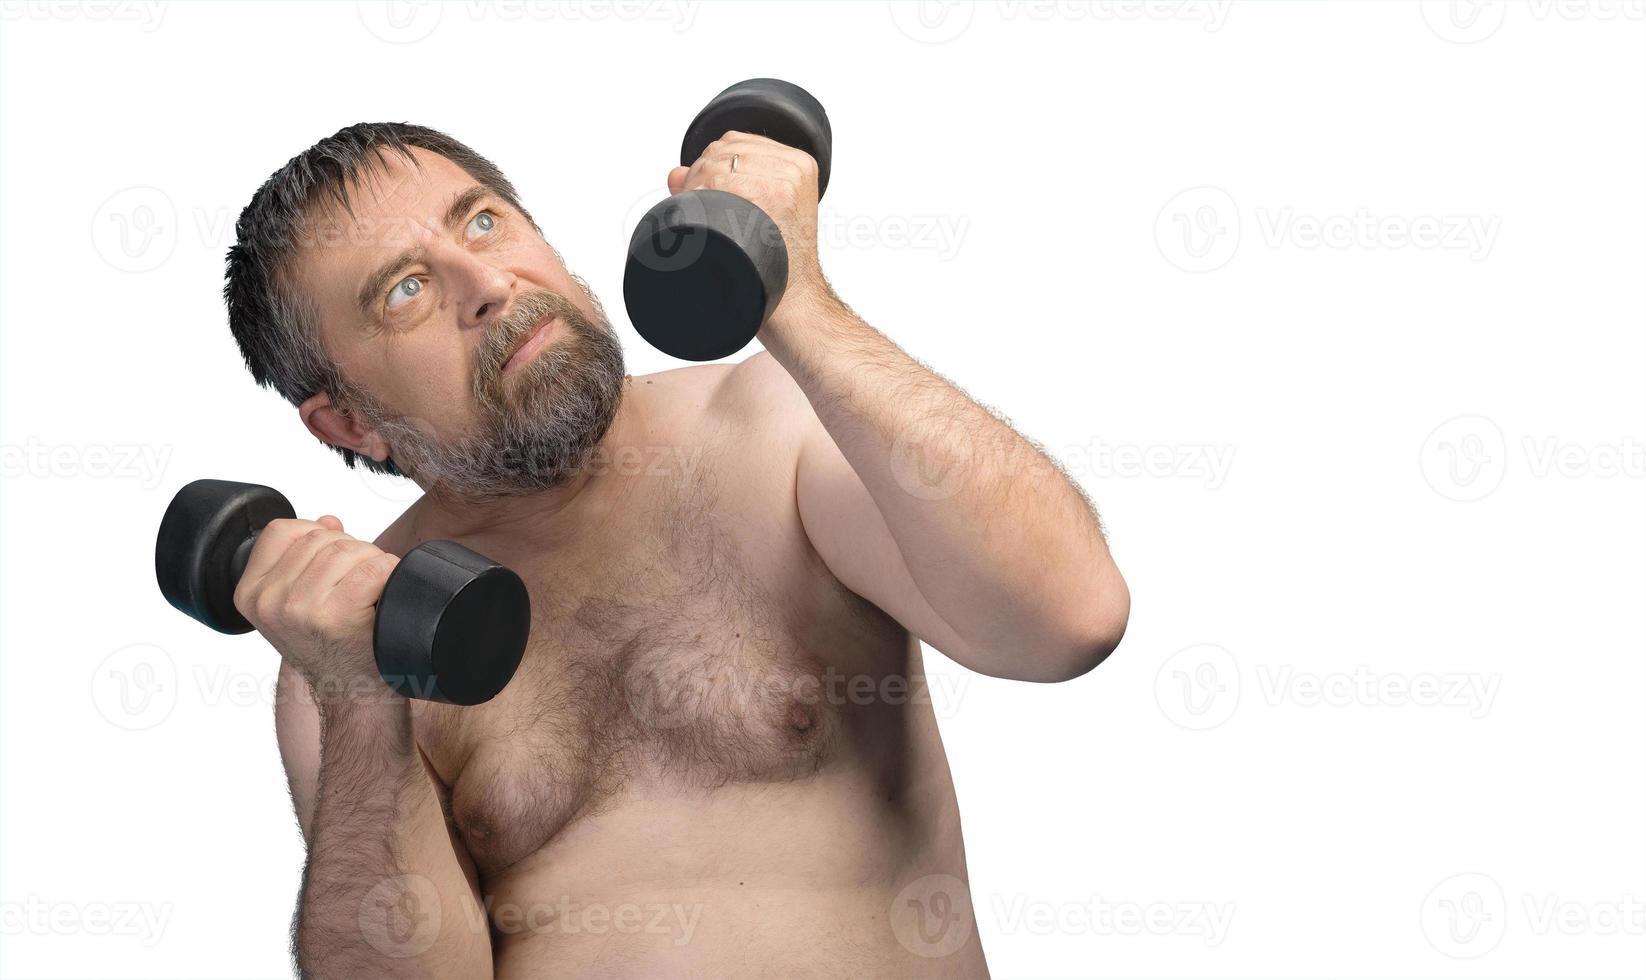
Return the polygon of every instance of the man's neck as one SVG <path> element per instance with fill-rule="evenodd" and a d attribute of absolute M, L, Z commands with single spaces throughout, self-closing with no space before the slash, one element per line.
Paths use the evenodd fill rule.
<path fill-rule="evenodd" d="M 638 435 L 644 431 L 643 406 L 626 378 L 622 399 L 610 426 L 588 461 L 575 469 L 570 479 L 553 487 L 521 495 L 482 500 L 423 487 L 426 494 L 411 506 L 406 516 L 417 541 L 439 538 L 460 538 L 474 541 L 476 549 L 493 556 L 483 545 L 495 542 L 499 551 L 541 553 L 562 548 L 586 525 L 588 516 L 605 510 L 628 483 L 607 466 L 595 465 L 599 460 L 610 460 L 624 447 L 637 444 Z"/>

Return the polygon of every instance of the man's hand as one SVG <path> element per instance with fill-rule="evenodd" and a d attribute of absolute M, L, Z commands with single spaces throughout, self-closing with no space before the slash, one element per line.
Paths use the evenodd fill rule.
<path fill-rule="evenodd" d="M 689 167 L 677 167 L 667 176 L 670 193 L 704 189 L 720 190 L 743 197 L 763 210 L 778 226 L 788 253 L 788 285 L 772 321 L 798 310 L 817 308 L 833 296 L 820 268 L 817 242 L 819 169 L 815 160 L 803 151 L 759 135 L 730 131 L 707 146 L 698 160 Z"/>
<path fill-rule="evenodd" d="M 318 521 L 276 520 L 267 525 L 257 539 L 233 598 L 236 607 L 311 685 L 320 703 L 382 687 L 375 670 L 372 643 L 375 606 L 399 557 L 344 533 L 340 520 L 328 515 Z"/>

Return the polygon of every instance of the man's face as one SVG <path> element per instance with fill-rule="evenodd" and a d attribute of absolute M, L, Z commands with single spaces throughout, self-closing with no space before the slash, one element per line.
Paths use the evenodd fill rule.
<path fill-rule="evenodd" d="M 394 462 L 426 486 L 472 496 L 517 495 L 563 483 L 593 450 L 614 416 L 624 380 L 621 352 L 601 307 L 521 212 L 486 190 L 454 163 L 437 154 L 414 148 L 420 168 L 394 153 L 385 154 L 384 168 L 350 187 L 351 215 L 332 205 L 316 216 L 313 238 L 300 246 L 294 284 L 317 303 L 322 343 L 349 386 L 338 407 L 387 441 Z"/>

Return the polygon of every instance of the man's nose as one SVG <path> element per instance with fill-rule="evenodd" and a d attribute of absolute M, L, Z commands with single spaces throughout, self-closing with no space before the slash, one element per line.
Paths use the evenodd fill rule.
<path fill-rule="evenodd" d="M 459 298 L 460 325 L 465 329 L 484 326 L 502 314 L 516 290 L 516 276 L 509 271 L 476 261 L 470 261 L 464 275 L 465 284 Z"/>

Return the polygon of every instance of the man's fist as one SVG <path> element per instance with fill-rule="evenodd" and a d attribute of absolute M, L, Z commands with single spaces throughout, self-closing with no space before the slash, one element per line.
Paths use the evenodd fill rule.
<path fill-rule="evenodd" d="M 829 292 L 819 264 L 817 240 L 819 166 L 808 153 L 760 135 L 729 131 L 709 145 L 690 167 L 675 167 L 667 177 L 671 194 L 707 188 L 735 194 L 755 204 L 773 220 L 783 236 L 789 263 L 788 284 L 778 310 L 806 307 Z"/>
<path fill-rule="evenodd" d="M 340 520 L 328 515 L 317 521 L 291 519 L 271 521 L 258 536 L 234 595 L 235 606 L 316 689 L 340 692 L 361 681 L 380 687 L 375 670 L 372 640 L 376 604 L 399 558 L 344 532 Z"/>

